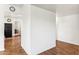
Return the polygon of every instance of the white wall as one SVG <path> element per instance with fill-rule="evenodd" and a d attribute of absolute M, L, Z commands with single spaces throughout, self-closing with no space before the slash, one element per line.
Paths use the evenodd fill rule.
<path fill-rule="evenodd" d="M 0 51 L 3 51 L 4 49 L 4 12 L 5 8 L 4 10 L 5 5 L 0 5 Z"/>
<path fill-rule="evenodd" d="M 31 54 L 31 21 L 30 16 L 31 18 L 30 11 L 30 5 L 26 4 L 28 5 L 24 5 L 23 8 L 23 14 L 22 25 L 21 30 L 22 34 L 20 35 L 22 35 L 21 40 L 21 44 L 24 49 L 25 50 L 27 54 Z"/>
<path fill-rule="evenodd" d="M 21 40 L 21 44 L 24 49 L 25 50 L 27 54 L 37 54 L 47 50 L 56 46 L 56 21 L 55 17 L 56 19 L 55 13 L 42 9 L 31 5 L 24 5 L 23 8 L 23 13 L 22 26 L 21 30 L 22 34 L 20 35 L 22 35 Z"/>
<path fill-rule="evenodd" d="M 70 43 L 79 45 L 79 14 L 73 14 L 71 15 L 64 16 L 58 17 L 57 18 L 57 29 L 58 37 L 57 38 L 58 40 Z"/>
<path fill-rule="evenodd" d="M 0 51 L 3 51 L 4 49 L 4 18 L 0 18 Z"/>
<path fill-rule="evenodd" d="M 39 8 L 40 7 L 31 6 L 31 24 L 32 28 L 31 33 L 32 31 L 31 36 L 32 34 L 31 38 L 32 36 L 31 41 L 31 53 L 33 54 L 37 54 L 47 50 L 56 46 L 56 18 L 55 13 L 51 12 L 50 11 Z"/>

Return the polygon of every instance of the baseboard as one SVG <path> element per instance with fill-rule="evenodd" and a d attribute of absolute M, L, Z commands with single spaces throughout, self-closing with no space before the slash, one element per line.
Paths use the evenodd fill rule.
<path fill-rule="evenodd" d="M 55 40 L 57 41 L 66 43 L 74 45 L 79 46 L 79 45 L 72 42 L 61 40 Z"/>
<path fill-rule="evenodd" d="M 0 51 L 4 51 L 5 49 L 4 48 L 0 48 Z"/>
<path fill-rule="evenodd" d="M 57 55 L 79 55 L 79 45 L 73 44 L 68 42 L 60 41 L 62 40 L 57 40 L 56 48 L 57 52 Z"/>
<path fill-rule="evenodd" d="M 45 56 L 45 53 L 50 51 L 52 49 L 52 50 L 55 49 L 56 51 L 56 47 L 54 47 L 52 48 L 51 48 L 38 54 L 39 55 L 44 54 Z M 55 53 L 54 55 L 56 55 Z"/>

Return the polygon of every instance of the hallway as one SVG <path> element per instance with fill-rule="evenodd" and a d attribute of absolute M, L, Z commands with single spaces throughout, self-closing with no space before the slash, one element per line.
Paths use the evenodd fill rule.
<path fill-rule="evenodd" d="M 0 55 L 26 55 L 26 53 L 22 47 L 21 46 L 20 36 L 15 36 L 11 38 L 6 38 L 5 41 L 5 51 L 0 51 Z"/>

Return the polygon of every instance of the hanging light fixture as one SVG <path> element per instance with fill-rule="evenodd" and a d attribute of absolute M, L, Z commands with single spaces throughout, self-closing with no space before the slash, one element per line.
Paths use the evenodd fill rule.
<path fill-rule="evenodd" d="M 8 17 L 7 22 L 11 22 L 11 19 L 9 18 Z"/>
<path fill-rule="evenodd" d="M 11 12 L 15 12 L 15 10 L 16 10 L 14 6 L 10 6 L 9 9 Z"/>

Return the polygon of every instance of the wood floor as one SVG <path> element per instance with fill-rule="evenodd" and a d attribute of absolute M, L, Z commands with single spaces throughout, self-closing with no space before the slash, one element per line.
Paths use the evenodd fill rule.
<path fill-rule="evenodd" d="M 15 36 L 11 38 L 6 38 L 5 41 L 5 51 L 0 51 L 0 55 L 26 55 L 26 53 L 21 46 L 20 36 Z"/>
<path fill-rule="evenodd" d="M 55 43 L 57 43 L 55 48 L 53 48 L 39 54 L 40 55 L 79 55 L 79 46 L 77 45 L 71 44 L 64 42 L 56 40 L 58 41 Z"/>
<path fill-rule="evenodd" d="M 56 55 L 57 54 L 56 51 L 56 47 L 52 48 L 39 54 L 37 55 Z"/>
<path fill-rule="evenodd" d="M 78 45 L 70 44 L 65 42 L 59 41 L 57 41 L 56 50 L 57 51 L 57 55 L 79 55 L 79 46 Z"/>
<path fill-rule="evenodd" d="M 56 46 L 56 47 L 50 49 L 39 54 L 37 55 L 79 55 L 79 46 L 78 45 L 70 44 L 65 42 L 59 41 L 57 39 Z M 20 36 L 15 36 L 11 38 L 6 38 L 5 41 L 5 51 L 0 51 L 0 55 L 27 55 L 23 48 L 21 46 L 21 42 L 20 38 L 21 40 Z"/>

